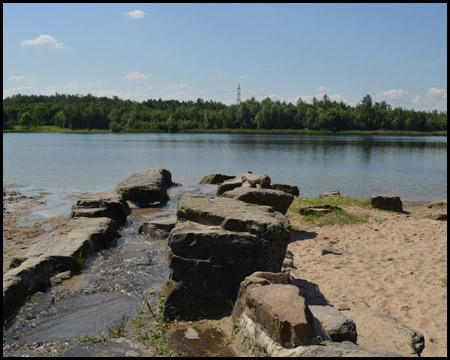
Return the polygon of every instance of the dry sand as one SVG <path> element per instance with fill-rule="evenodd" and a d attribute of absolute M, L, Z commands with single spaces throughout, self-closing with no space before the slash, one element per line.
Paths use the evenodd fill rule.
<path fill-rule="evenodd" d="M 289 212 L 291 224 L 302 231 L 296 233 L 295 240 L 289 244 L 288 251 L 292 252 L 295 268 L 290 270 L 291 276 L 316 284 L 328 302 L 340 310 L 367 310 L 392 316 L 413 329 L 423 334 L 425 338 L 425 348 L 421 356 L 447 356 L 447 221 L 441 221 L 425 218 L 429 214 L 447 213 L 446 202 L 444 206 L 434 206 L 430 208 L 426 205 L 404 206 L 405 213 L 397 213 L 368 208 L 341 206 L 350 213 L 366 213 L 370 215 L 368 223 L 341 226 L 337 225 L 318 227 L 304 222 L 300 215 Z M 4 189 L 3 202 L 3 272 L 8 269 L 11 260 L 15 257 L 23 255 L 26 251 L 44 231 L 41 225 L 46 224 L 55 228 L 65 224 L 69 219 L 69 215 L 35 222 L 30 226 L 18 228 L 17 224 L 24 221 L 31 208 L 42 203 L 39 197 L 9 196 Z M 358 343 L 369 350 L 378 346 L 360 326 L 358 333 Z M 342 255 L 330 254 L 322 255 L 322 249 L 332 248 Z M 13 211 L 5 211 L 5 206 L 11 203 L 17 203 Z"/>
<path fill-rule="evenodd" d="M 290 213 L 291 224 L 302 231 L 297 234 L 296 240 L 290 243 L 287 250 L 293 253 L 295 269 L 290 270 L 291 276 L 316 284 L 321 292 L 329 303 L 340 310 L 367 310 L 392 316 L 401 322 L 424 335 L 426 344 L 421 356 L 447 356 L 447 222 L 425 218 L 429 215 L 447 213 L 446 204 L 429 208 L 427 204 L 421 205 L 403 206 L 404 212 L 399 213 L 355 206 L 342 208 L 352 213 L 367 213 L 370 220 L 366 223 L 341 226 L 337 225 L 318 227 L 304 222 L 301 216 Z M 379 346 L 371 338 L 371 334 L 364 333 L 362 325 L 358 330 L 358 321 L 354 319 L 357 326 L 359 345 L 369 349 Z M 329 253 L 322 256 L 322 250 L 332 248 L 340 255 Z"/>

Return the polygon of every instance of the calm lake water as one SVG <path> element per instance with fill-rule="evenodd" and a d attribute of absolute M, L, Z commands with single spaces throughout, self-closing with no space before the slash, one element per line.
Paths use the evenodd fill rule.
<path fill-rule="evenodd" d="M 320 193 L 339 189 L 341 195 L 359 198 L 368 198 L 375 193 L 390 193 L 399 195 L 403 201 L 431 201 L 447 199 L 447 137 L 369 136 L 289 135 L 191 134 L 31 134 L 9 133 L 3 135 L 3 184 L 10 189 L 15 189 L 23 193 L 50 192 L 49 200 L 56 201 L 74 193 L 89 193 L 113 191 L 118 183 L 134 173 L 151 168 L 167 168 L 172 174 L 173 181 L 187 185 L 197 185 L 202 177 L 211 173 L 238 175 L 249 170 L 270 176 L 273 183 L 287 183 L 299 186 L 301 197 L 316 197 Z"/>

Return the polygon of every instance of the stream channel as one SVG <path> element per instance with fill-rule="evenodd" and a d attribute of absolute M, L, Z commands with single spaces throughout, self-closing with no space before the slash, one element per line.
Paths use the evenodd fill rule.
<path fill-rule="evenodd" d="M 152 216 L 158 213 L 175 213 L 179 196 L 185 193 L 195 193 L 214 197 L 217 186 L 213 185 L 198 185 L 173 187 L 169 191 L 170 199 L 164 207 L 133 210 L 119 231 L 121 237 L 117 238 L 110 247 L 91 256 L 80 273 L 32 296 L 3 330 L 3 356 L 113 356 L 156 356 L 165 355 L 139 341 L 139 333 L 152 330 L 150 324 L 156 321 L 147 308 L 142 293 L 146 294 L 154 313 L 158 308 L 166 281 L 169 277 L 167 239 L 161 240 L 147 238 L 138 233 L 139 227 Z M 186 339 L 179 335 L 171 338 L 172 345 L 181 356 L 186 355 L 190 356 L 219 355 L 233 356 L 232 352 L 221 355 L 220 351 L 213 353 L 191 347 L 186 352 Z M 203 337 L 210 338 L 219 337 L 216 329 L 211 328 L 209 334 L 206 329 Z M 118 336 L 118 329 L 124 319 L 126 331 Z M 199 345 L 211 348 L 211 344 L 203 343 L 199 341 Z"/>

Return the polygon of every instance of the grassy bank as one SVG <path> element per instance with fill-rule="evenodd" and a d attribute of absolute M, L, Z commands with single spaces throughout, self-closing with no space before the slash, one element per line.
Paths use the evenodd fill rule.
<path fill-rule="evenodd" d="M 408 136 L 447 136 L 447 131 L 422 132 L 412 131 L 376 130 L 378 131 L 341 131 L 337 132 L 325 131 L 317 131 L 302 129 L 303 130 L 287 129 L 257 130 L 250 129 L 191 129 L 187 130 L 181 130 L 177 133 L 201 133 L 224 134 L 252 134 L 285 135 L 377 135 Z M 16 125 L 13 129 L 3 130 L 4 133 L 18 132 L 25 133 L 110 133 L 110 130 L 96 129 L 81 129 L 73 130 L 65 128 L 60 128 L 56 126 L 42 126 L 38 128 L 26 128 Z M 163 133 L 166 132 L 162 130 L 156 131 L 152 131 L 144 129 L 126 129 L 128 130 L 123 130 L 119 133 Z"/>

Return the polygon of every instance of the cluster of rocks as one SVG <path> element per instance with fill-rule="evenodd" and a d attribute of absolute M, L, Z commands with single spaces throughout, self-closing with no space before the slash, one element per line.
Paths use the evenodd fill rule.
<path fill-rule="evenodd" d="M 290 237 L 290 228 L 289 221 L 284 215 L 294 199 L 292 192 L 298 194 L 298 187 L 291 185 L 276 184 L 274 187 L 269 176 L 249 172 L 235 177 L 221 174 L 212 174 L 203 178 L 199 183 L 206 184 L 218 184 L 216 197 L 212 198 L 199 195 L 188 194 L 181 197 L 178 203 L 176 224 L 169 234 L 169 257 L 170 277 L 165 288 L 165 314 L 172 319 L 178 316 L 191 318 L 220 315 L 231 310 L 231 305 L 236 299 L 240 283 L 245 277 L 257 271 L 280 272 Z M 149 232 L 161 227 L 157 222 L 151 221 L 141 232 Z"/>
<path fill-rule="evenodd" d="M 201 179 L 201 184 L 217 184 L 216 198 L 193 194 L 185 194 L 179 198 L 176 214 L 157 214 L 139 228 L 139 232 L 154 239 L 168 239 L 170 276 L 164 290 L 164 313 L 170 319 L 222 316 L 231 313 L 235 323 L 239 325 L 238 339 L 255 355 L 276 356 L 396 356 L 400 354 L 382 350 L 366 350 L 357 345 L 356 324 L 341 312 L 329 305 L 308 304 L 304 295 L 287 272 L 282 272 L 290 236 L 290 225 L 285 213 L 299 192 L 297 186 L 285 184 L 272 184 L 269 176 L 249 172 L 236 176 L 212 174 Z M 168 200 L 167 189 L 173 185 L 170 172 L 165 169 L 149 169 L 131 176 L 119 184 L 114 192 L 95 194 L 79 199 L 72 209 L 72 220 L 64 227 L 48 234 L 28 251 L 26 258 L 14 264 L 13 268 L 5 274 L 3 286 L 3 309 L 4 315 L 12 309 L 16 300 L 49 285 L 52 279 L 67 275 L 67 271 L 73 271 L 78 255 L 86 256 L 109 245 L 119 234 L 116 229 L 126 221 L 131 206 L 147 207 L 163 205 Z M 394 196 L 373 195 L 371 203 L 374 207 L 402 212 L 401 200 Z M 418 355 L 423 348 L 423 336 L 415 332 L 416 338 L 414 352 Z M 320 210 L 310 208 L 300 211 L 304 214 Z M 322 196 L 340 196 L 339 192 L 330 192 Z M 321 211 L 333 211 L 333 206 L 322 207 Z"/>
<path fill-rule="evenodd" d="M 369 327 L 373 323 L 373 331 L 368 332 L 377 336 L 382 332 L 380 348 L 372 350 L 365 349 L 357 344 L 357 334 L 355 322 L 346 316 L 342 312 L 327 304 L 308 305 L 306 298 L 307 294 L 291 283 L 292 278 L 286 273 L 255 272 L 242 281 L 232 314 L 234 323 L 239 324 L 238 338 L 245 346 L 249 352 L 256 356 L 297 357 L 318 356 L 322 357 L 365 356 L 418 356 L 424 348 L 424 337 L 391 317 L 364 311 L 362 315 L 356 313 L 357 317 L 365 316 Z M 392 334 L 393 341 L 389 344 L 390 339 L 385 338 Z M 384 345 L 388 345 L 389 350 L 384 350 Z"/>
<path fill-rule="evenodd" d="M 168 200 L 167 190 L 172 184 L 170 172 L 165 169 L 150 169 L 131 176 L 118 185 L 115 192 L 89 195 L 78 200 L 72 209 L 71 215 L 72 219 L 62 228 L 47 233 L 20 258 L 13 259 L 10 265 L 10 270 L 3 275 L 3 316 L 9 314 L 16 306 L 18 301 L 50 285 L 52 280 L 58 278 L 58 274 L 72 272 L 77 268 L 77 261 L 80 256 L 85 258 L 94 252 L 110 245 L 113 240 L 120 236 L 117 230 L 119 226 L 125 222 L 128 214 L 130 204 L 141 207 L 162 205 Z"/>

